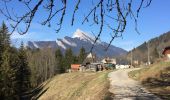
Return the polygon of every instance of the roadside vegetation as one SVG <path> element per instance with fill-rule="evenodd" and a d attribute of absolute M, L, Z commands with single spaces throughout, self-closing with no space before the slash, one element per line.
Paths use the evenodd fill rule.
<path fill-rule="evenodd" d="M 145 86 L 150 92 L 155 94 L 161 98 L 166 100 L 170 98 L 170 62 L 159 62 L 161 63 L 156 63 L 147 67 L 145 66 L 139 70 L 131 71 L 129 74 L 130 77 L 141 82 L 141 84 Z"/>
<path fill-rule="evenodd" d="M 108 75 L 109 71 L 102 71 L 104 72 L 99 72 L 95 73 L 91 72 L 79 72 L 67 73 L 59 75 L 56 76 L 49 80 L 45 82 L 44 82 L 42 91 L 36 96 L 34 98 L 42 100 L 80 100 L 86 100 L 84 99 L 91 100 L 107 100 L 111 98 L 111 93 L 108 91 L 110 83 L 109 85 Z"/>

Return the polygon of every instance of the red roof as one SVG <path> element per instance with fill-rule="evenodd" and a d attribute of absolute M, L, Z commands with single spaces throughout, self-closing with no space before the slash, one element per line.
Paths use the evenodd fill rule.
<path fill-rule="evenodd" d="M 74 69 L 79 69 L 80 68 L 80 64 L 71 64 L 71 68 Z"/>
<path fill-rule="evenodd" d="M 170 50 L 170 46 L 167 47 L 166 46 L 162 53 L 164 55 L 166 54 L 164 53 L 168 50 Z"/>

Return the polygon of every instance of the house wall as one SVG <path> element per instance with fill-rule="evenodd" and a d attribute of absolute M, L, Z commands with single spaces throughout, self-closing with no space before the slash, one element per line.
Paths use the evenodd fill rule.
<path fill-rule="evenodd" d="M 75 71 L 75 70 L 79 70 L 80 68 L 80 64 L 71 64 L 71 69 Z"/>
<path fill-rule="evenodd" d="M 167 54 L 167 59 L 170 60 L 170 54 Z"/>

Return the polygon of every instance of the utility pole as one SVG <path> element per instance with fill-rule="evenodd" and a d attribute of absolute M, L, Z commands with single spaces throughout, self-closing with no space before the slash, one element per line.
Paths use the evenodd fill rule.
<path fill-rule="evenodd" d="M 148 49 L 148 65 L 150 65 L 150 53 L 149 48 L 150 50 L 149 45 L 149 40 L 148 43 L 148 47 L 147 45 Z"/>

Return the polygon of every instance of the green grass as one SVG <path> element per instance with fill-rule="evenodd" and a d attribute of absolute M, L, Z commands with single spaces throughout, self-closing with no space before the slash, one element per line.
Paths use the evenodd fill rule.
<path fill-rule="evenodd" d="M 144 67 L 139 70 L 137 70 L 129 72 L 129 77 L 130 77 L 141 82 L 149 91 L 157 95 L 163 99 L 169 99 L 170 97 L 170 62 L 159 62 L 161 63 L 156 63 L 148 67 Z"/>
<path fill-rule="evenodd" d="M 90 72 L 77 72 L 69 73 L 58 75 L 51 79 L 43 88 L 44 88 L 42 91 L 46 89 L 48 90 L 45 93 L 41 95 L 39 99 L 42 100 L 82 100 L 86 99 L 91 100 L 100 100 L 107 99 L 113 94 L 110 94 L 108 90 L 110 85 L 109 83 L 108 76 L 109 71 L 105 71 L 101 72 L 96 72 L 98 73 Z"/>

